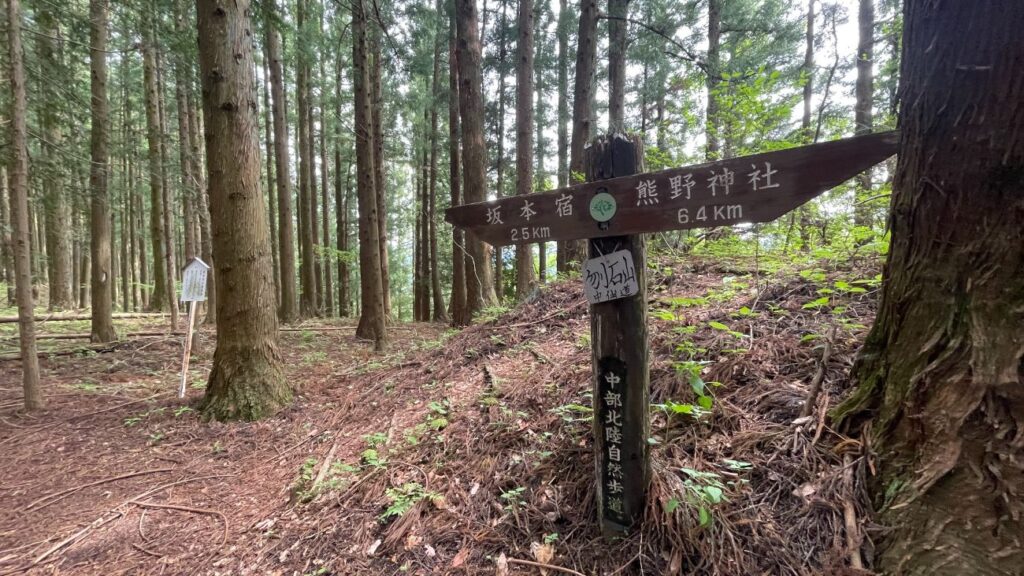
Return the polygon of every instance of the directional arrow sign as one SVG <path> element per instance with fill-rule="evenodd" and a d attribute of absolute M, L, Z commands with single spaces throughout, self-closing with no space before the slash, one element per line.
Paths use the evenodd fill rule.
<path fill-rule="evenodd" d="M 898 132 L 884 132 L 703 164 L 586 183 L 552 191 L 453 207 L 446 211 L 446 221 L 466 229 L 491 245 L 501 245 L 601 237 L 771 221 L 889 157 L 897 151 Z"/>

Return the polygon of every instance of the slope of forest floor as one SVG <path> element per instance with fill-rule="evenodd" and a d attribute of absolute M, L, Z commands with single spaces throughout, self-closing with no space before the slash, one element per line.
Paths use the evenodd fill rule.
<path fill-rule="evenodd" d="M 0 574 L 533 574 L 841 574 L 869 524 L 860 493 L 867 467 L 857 444 L 828 428 L 824 413 L 849 392 L 848 370 L 873 318 L 878 278 L 874 262 L 756 271 L 753 263 L 658 260 L 649 270 L 653 476 L 645 522 L 635 535 L 607 544 L 595 526 L 591 413 L 589 320 L 579 278 L 550 283 L 522 305 L 460 332 L 429 324 L 396 324 L 389 353 L 379 357 L 354 337 L 352 322 L 312 323 L 281 335 L 288 377 L 300 391 L 292 407 L 259 423 L 202 423 L 193 411 L 212 358 L 213 334 L 199 336 L 186 401 L 174 398 L 181 353 L 180 338 L 137 339 L 107 350 L 41 360 L 48 409 L 35 415 L 21 413 L 18 362 L 0 362 L 0 527 Z M 822 388 L 810 417 L 800 415 L 825 355 Z M 701 409 L 697 389 L 712 397 L 710 410 Z"/>

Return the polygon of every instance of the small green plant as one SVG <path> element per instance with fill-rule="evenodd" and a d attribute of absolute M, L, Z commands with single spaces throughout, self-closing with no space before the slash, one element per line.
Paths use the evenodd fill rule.
<path fill-rule="evenodd" d="M 549 533 L 544 535 L 543 540 L 544 544 L 551 545 L 555 543 L 559 539 L 559 535 L 556 531 L 556 533 Z"/>
<path fill-rule="evenodd" d="M 328 357 L 326 351 L 312 351 L 314 352 L 309 352 L 303 355 L 302 364 L 309 366 L 324 363 Z"/>
<path fill-rule="evenodd" d="M 438 493 L 428 492 L 421 484 L 414 482 L 408 482 L 399 487 L 390 488 L 386 490 L 386 496 L 391 503 L 384 512 L 378 516 L 379 521 L 385 522 L 392 517 L 402 516 L 418 503 L 424 500 L 429 499 L 433 500 L 440 497 Z"/>
<path fill-rule="evenodd" d="M 165 438 L 165 433 L 158 431 L 149 434 L 148 438 L 151 445 L 155 445 Z"/>
<path fill-rule="evenodd" d="M 213 443 L 211 447 L 211 452 L 215 455 L 223 454 L 226 450 L 222 443 L 218 440 Z"/>
<path fill-rule="evenodd" d="M 572 403 L 556 407 L 550 411 L 558 415 L 566 422 L 578 422 L 591 421 L 593 418 L 593 408 L 590 406 L 586 406 L 579 404 Z"/>
<path fill-rule="evenodd" d="M 522 497 L 526 489 L 525 487 L 517 487 L 510 490 L 502 492 L 500 497 L 505 503 L 504 507 L 506 511 L 513 512 L 517 511 L 527 505 L 526 501 Z"/>
<path fill-rule="evenodd" d="M 73 388 L 86 392 L 93 392 L 98 391 L 99 387 L 97 383 L 90 381 L 83 381 L 73 385 Z"/>
<path fill-rule="evenodd" d="M 132 427 L 136 425 L 142 421 L 144 415 L 137 415 L 126 418 L 123 422 L 124 426 L 128 427 Z"/>
<path fill-rule="evenodd" d="M 182 415 L 191 412 L 195 412 L 192 408 L 188 406 L 181 406 L 174 411 L 174 415 L 176 418 L 182 416 Z"/>
<path fill-rule="evenodd" d="M 733 330 L 728 326 L 720 322 L 714 321 L 709 321 L 707 325 L 713 329 L 725 332 L 736 338 L 741 339 L 745 338 L 745 335 L 743 333 Z"/>
<path fill-rule="evenodd" d="M 370 448 L 374 448 L 383 445 L 387 442 L 387 435 L 381 432 L 377 432 L 362 436 L 362 438 L 367 444 Z"/>
<path fill-rule="evenodd" d="M 476 315 L 477 316 L 473 319 L 479 323 L 487 323 L 496 320 L 503 315 L 508 312 L 508 308 L 501 306 L 492 306 L 483 309 Z"/>

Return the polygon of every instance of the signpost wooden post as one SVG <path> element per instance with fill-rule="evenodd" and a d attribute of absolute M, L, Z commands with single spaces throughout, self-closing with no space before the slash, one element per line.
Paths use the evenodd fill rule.
<path fill-rule="evenodd" d="M 649 431 L 645 244 L 642 233 L 772 221 L 896 153 L 897 132 L 886 132 L 651 173 L 639 173 L 643 156 L 639 143 L 619 134 L 595 140 L 588 150 L 588 182 L 548 192 L 453 207 L 446 211 L 447 221 L 496 246 L 558 240 L 588 239 L 589 259 L 583 268 L 585 289 L 590 304 L 591 325 L 597 508 L 602 530 L 609 537 L 626 532 L 642 515 L 649 476 L 648 441 Z"/>
<path fill-rule="evenodd" d="M 185 397 L 188 369 L 192 344 L 196 302 L 206 300 L 207 277 L 210 266 L 198 258 L 193 258 L 184 270 L 182 285 L 181 301 L 188 302 L 189 308 L 183 357 L 182 373 L 178 393 L 178 399 Z"/>

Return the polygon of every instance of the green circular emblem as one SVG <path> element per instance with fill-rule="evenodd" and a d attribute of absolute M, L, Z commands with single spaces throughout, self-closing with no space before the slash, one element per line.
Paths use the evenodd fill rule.
<path fill-rule="evenodd" d="M 616 212 L 617 206 L 615 198 L 610 194 L 606 192 L 600 192 L 591 199 L 589 207 L 590 215 L 598 222 L 606 222 L 612 219 Z"/>

